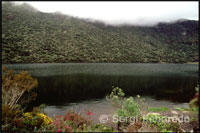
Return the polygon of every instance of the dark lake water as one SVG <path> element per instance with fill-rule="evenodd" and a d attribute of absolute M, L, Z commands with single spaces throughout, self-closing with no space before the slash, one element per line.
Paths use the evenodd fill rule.
<path fill-rule="evenodd" d="M 197 84 L 198 78 L 198 64 L 160 64 L 138 63 L 68 63 L 56 63 L 54 64 L 20 64 L 4 65 L 9 69 L 13 69 L 17 72 L 24 70 L 30 72 L 33 77 L 37 78 L 39 82 L 39 86 L 37 89 L 38 95 L 36 100 L 33 104 L 39 105 L 40 104 L 47 104 L 46 111 L 51 114 L 54 113 L 58 113 L 62 114 L 68 109 L 72 107 L 81 108 L 91 108 L 95 110 L 99 113 L 104 112 L 105 108 L 109 108 L 110 104 L 105 100 L 105 96 L 111 92 L 113 86 L 117 86 L 123 89 L 126 95 L 132 96 L 139 95 L 147 98 L 148 103 L 156 106 L 165 104 L 169 106 L 173 104 L 184 105 L 194 96 L 195 89 L 194 89 Z M 110 111 L 112 110 L 110 107 Z"/>

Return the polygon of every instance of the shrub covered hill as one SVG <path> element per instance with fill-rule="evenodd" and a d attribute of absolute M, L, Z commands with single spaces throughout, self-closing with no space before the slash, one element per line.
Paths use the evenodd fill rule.
<path fill-rule="evenodd" d="M 128 63 L 133 62 L 160 62 L 175 63 L 194 62 L 198 61 L 198 21 L 186 20 L 178 20 L 172 23 L 160 23 L 154 26 L 149 27 L 133 26 L 126 25 L 118 26 L 109 26 L 99 22 L 91 22 L 86 20 L 57 13 L 43 13 L 34 9 L 29 5 L 26 4 L 15 6 L 11 3 L 2 3 L 2 63 L 50 63 L 57 62 L 61 63 L 68 62 L 124 62 Z"/>

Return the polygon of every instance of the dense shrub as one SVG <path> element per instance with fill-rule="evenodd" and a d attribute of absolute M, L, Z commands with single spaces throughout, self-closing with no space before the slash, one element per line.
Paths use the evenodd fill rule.
<path fill-rule="evenodd" d="M 34 129 L 40 129 L 42 127 L 48 126 L 48 125 L 52 123 L 52 122 L 51 118 L 50 118 L 43 113 L 36 112 L 32 111 L 34 112 L 28 112 L 24 113 L 23 119 L 22 120 L 22 124 L 25 126 L 23 127 L 27 129 L 26 130 L 30 131 L 34 131 Z"/>
<path fill-rule="evenodd" d="M 91 120 L 90 117 L 94 114 L 90 111 L 85 112 L 85 114 L 83 114 L 77 113 L 73 111 L 69 111 L 65 113 L 67 114 L 63 116 L 57 116 L 59 115 L 54 116 L 53 121 L 52 123 L 47 126 L 41 128 L 37 131 L 46 132 L 110 132 L 117 131 L 113 129 L 115 128 L 111 128 L 108 126 L 100 124 L 93 125 Z"/>
<path fill-rule="evenodd" d="M 44 126 L 46 127 L 40 129 L 39 131 L 46 131 L 61 132 L 65 132 L 80 131 L 84 131 L 88 129 L 91 125 L 91 120 L 89 119 L 90 115 L 89 117 L 90 114 L 89 113 L 87 117 L 85 117 L 81 114 L 77 113 L 73 111 L 69 111 L 65 113 L 67 114 L 63 116 L 59 116 L 57 115 L 53 118 L 53 122 L 47 126 Z"/>
<path fill-rule="evenodd" d="M 38 86 L 38 82 L 37 79 L 32 78 L 30 74 L 28 72 L 24 71 L 23 71 L 18 74 L 14 74 L 13 70 L 8 70 L 4 67 L 3 66 L 2 84 L 2 101 L 3 105 L 8 105 L 12 108 L 17 104 L 23 105 L 26 103 L 28 103 L 36 97 L 36 93 L 32 92 L 33 88 L 37 87 Z M 26 92 L 26 96 L 25 94 Z"/>
<path fill-rule="evenodd" d="M 16 127 L 16 126 L 20 128 L 24 127 L 20 124 L 20 121 L 22 121 L 23 117 L 23 111 L 19 105 L 14 105 L 11 109 L 11 106 L 7 105 L 2 105 L 2 129 L 3 131 L 10 130 Z"/>
<path fill-rule="evenodd" d="M 18 74 L 14 74 L 13 70 L 8 70 L 4 67 L 3 66 L 2 73 L 3 71 L 2 78 L 2 130 L 10 130 L 17 127 L 22 127 L 22 125 L 18 124 L 22 121 L 23 117 L 23 109 L 24 105 L 28 103 L 36 97 L 36 93 L 33 92 L 33 88 L 37 87 L 38 83 L 38 82 L 36 79 L 32 78 L 30 74 L 28 74 L 28 72 L 23 71 Z"/>

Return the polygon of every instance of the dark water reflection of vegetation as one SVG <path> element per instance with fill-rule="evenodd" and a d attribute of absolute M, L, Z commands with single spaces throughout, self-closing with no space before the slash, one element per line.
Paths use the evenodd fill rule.
<path fill-rule="evenodd" d="M 10 68 L 12 68 L 18 71 L 23 70 L 28 70 L 32 75 L 38 79 L 39 83 L 37 100 L 35 102 L 38 104 L 44 103 L 48 105 L 63 105 L 67 103 L 73 102 L 77 102 L 90 99 L 97 98 L 103 98 L 107 94 L 111 92 L 113 86 L 118 86 L 122 88 L 127 95 L 145 95 L 154 96 L 157 100 L 162 99 L 171 100 L 175 102 L 187 102 L 193 97 L 194 93 L 194 88 L 197 84 L 198 78 L 198 65 L 180 64 L 121 64 L 115 63 L 103 64 L 93 63 L 95 64 L 68 63 L 70 64 L 64 63 L 66 64 L 33 64 L 31 67 L 31 64 L 15 65 L 6 65 Z"/>
<path fill-rule="evenodd" d="M 50 104 L 63 104 L 67 102 L 73 102 L 79 100 L 83 100 L 93 98 L 103 98 L 107 94 L 111 92 L 111 86 L 118 86 L 124 89 L 125 93 L 128 95 L 134 95 L 138 94 L 143 95 L 149 95 L 154 96 L 158 99 L 167 99 L 180 102 L 186 102 L 194 96 L 194 88 L 197 82 L 196 78 L 192 77 L 184 77 L 174 76 L 164 77 L 142 76 L 111 76 L 99 75 L 75 74 L 73 75 L 62 76 L 42 77 L 38 77 L 39 83 L 40 81 L 39 99 L 44 102 Z"/>

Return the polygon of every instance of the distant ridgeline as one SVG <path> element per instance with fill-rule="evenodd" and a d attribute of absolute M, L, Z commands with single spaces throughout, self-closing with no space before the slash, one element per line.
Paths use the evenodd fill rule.
<path fill-rule="evenodd" d="M 142 62 L 161 62 L 174 63 L 195 62 L 199 60 L 198 57 L 198 21 L 188 20 L 179 20 L 173 23 L 159 23 L 158 25 L 149 27 L 123 25 L 121 26 L 112 26 L 106 25 L 100 22 L 94 22 L 57 13 L 43 13 L 36 10 L 31 6 L 26 4 L 15 6 L 11 3 L 2 3 L 2 63 L 50 63 L 57 62 L 61 63 L 68 62 L 123 62 L 127 63 Z"/>

